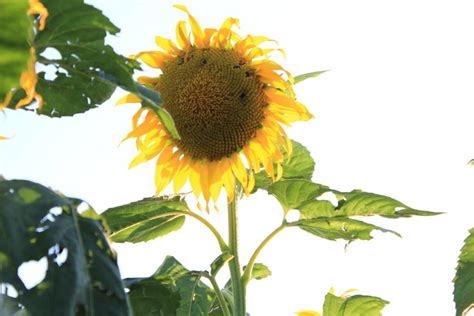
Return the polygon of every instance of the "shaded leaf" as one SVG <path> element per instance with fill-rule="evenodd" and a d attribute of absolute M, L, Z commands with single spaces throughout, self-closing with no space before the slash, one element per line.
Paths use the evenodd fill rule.
<path fill-rule="evenodd" d="M 111 231 L 110 237 L 115 242 L 141 242 L 151 240 L 163 236 L 180 228 L 184 225 L 185 217 L 182 212 L 187 210 L 187 206 L 185 202 L 178 197 L 170 198 L 161 197 L 157 198 L 150 198 L 106 210 L 102 215 L 107 223 Z"/>
<path fill-rule="evenodd" d="M 0 244 L 0 282 L 11 284 L 19 294 L 15 300 L 33 314 L 44 315 L 73 315 L 79 310 L 88 315 L 128 315 L 127 301 L 114 254 L 110 248 L 99 221 L 79 216 L 76 209 L 77 200 L 62 196 L 41 185 L 29 181 L 14 180 L 0 182 Z M 26 285 L 17 273 L 19 266 L 27 261 L 47 261 L 47 271 L 44 279 L 37 285 Z"/>
<path fill-rule="evenodd" d="M 232 256 L 229 252 L 225 252 L 218 256 L 211 264 L 211 275 L 215 276 L 224 265 L 232 259 L 233 259 L 233 254 Z"/>
<path fill-rule="evenodd" d="M 129 295 L 133 309 L 136 315 L 185 315 L 189 316 L 193 315 L 207 315 L 209 310 L 210 290 L 205 284 L 200 281 L 200 273 L 189 271 L 177 261 L 174 257 L 168 256 L 152 277 L 146 278 L 126 279 L 125 283 L 130 289 Z"/>
<path fill-rule="evenodd" d="M 1 76 L 0 83 L 0 104 L 4 100 L 6 93 L 19 85 L 21 73 L 27 69 L 27 65 L 30 55 L 30 48 L 28 41 L 32 27 L 31 20 L 26 14 L 28 7 L 28 1 L 24 0 L 22 1 L 11 1 L 1 4 L 0 17 L 0 22 L 2 26 L 0 29 L 0 72 Z"/>
<path fill-rule="evenodd" d="M 456 273 L 454 280 L 454 299 L 456 306 L 456 316 L 466 315 L 468 310 L 474 309 L 474 228 L 469 230 L 469 235 L 466 239 L 461 251 L 458 262 Z"/>
<path fill-rule="evenodd" d="M 41 113 L 52 117 L 69 116 L 89 110 L 109 99 L 116 87 L 116 83 L 135 91 L 135 86 L 132 76 L 133 70 L 139 68 L 138 63 L 116 54 L 112 48 L 104 43 L 106 34 L 116 34 L 119 30 L 101 11 L 85 3 L 81 0 L 41 0 L 49 13 L 44 30 L 36 32 L 32 45 L 36 50 L 38 62 L 44 65 L 53 65 L 55 69 L 54 80 L 43 71 L 38 74 L 37 92 L 44 98 L 44 105 Z M 104 79 L 102 74 L 107 74 L 109 78 L 114 78 L 114 83 Z M 15 103 L 11 102 L 10 107 Z"/>
<path fill-rule="evenodd" d="M 325 71 L 320 71 L 312 72 L 295 76 L 294 79 L 294 84 L 300 83 L 301 82 L 305 80 L 310 78 L 314 78 L 317 77 L 323 73 L 327 72 L 329 70 L 323 70 Z"/>

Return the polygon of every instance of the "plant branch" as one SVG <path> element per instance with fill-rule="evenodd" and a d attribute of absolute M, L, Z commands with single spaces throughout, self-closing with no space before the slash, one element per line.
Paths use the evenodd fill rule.
<path fill-rule="evenodd" d="M 286 222 L 284 222 L 268 235 L 260 244 L 256 249 L 249 260 L 249 261 L 244 271 L 242 278 L 243 288 L 247 285 L 251 278 L 253 268 L 255 264 L 257 258 L 260 253 L 270 240 L 271 240 L 281 231 L 285 228 L 288 227 Z"/>
<path fill-rule="evenodd" d="M 231 316 L 231 314 L 226 303 L 226 302 L 214 276 L 213 276 L 209 273 L 207 271 L 202 274 L 202 276 L 203 276 L 209 280 L 216 294 L 217 300 L 218 300 L 221 307 L 222 312 L 223 316 Z"/>

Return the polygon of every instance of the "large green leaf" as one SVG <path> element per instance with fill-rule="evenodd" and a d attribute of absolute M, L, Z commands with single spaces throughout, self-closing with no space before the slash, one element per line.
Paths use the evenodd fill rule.
<path fill-rule="evenodd" d="M 469 235 L 466 239 L 460 254 L 455 278 L 454 279 L 454 299 L 456 306 L 456 316 L 459 316 L 467 314 L 467 310 L 474 309 L 474 227 L 469 231 Z"/>
<path fill-rule="evenodd" d="M 175 258 L 168 256 L 152 277 L 146 278 L 129 279 L 125 280 L 130 291 L 129 295 L 133 309 L 136 315 L 156 315 L 203 316 L 208 314 L 211 297 L 210 289 L 200 281 L 200 274 L 188 270 L 178 262 Z"/>
<path fill-rule="evenodd" d="M 395 218 L 415 216 L 427 216 L 436 215 L 441 213 L 424 211 L 411 208 L 396 200 L 386 196 L 355 190 L 347 193 L 336 191 L 324 185 L 318 184 L 305 179 L 283 179 L 272 184 L 265 188 L 268 192 L 276 197 L 282 206 L 285 213 L 292 209 L 300 210 L 300 220 L 295 222 L 287 223 L 288 226 L 298 227 L 317 236 L 331 240 L 342 239 L 351 241 L 357 239 L 368 240 L 372 238 L 371 233 L 375 230 L 399 234 L 394 231 L 351 218 L 355 216 L 381 216 L 391 218 Z M 330 201 L 323 199 L 322 195 L 326 193 L 332 193 L 337 200 L 337 205 L 333 205 Z"/>
<path fill-rule="evenodd" d="M 308 180 L 302 179 L 284 179 L 271 184 L 267 189 L 268 192 L 276 197 L 281 204 L 285 212 L 291 209 L 296 209 L 304 203 L 314 199 L 326 192 L 330 191 L 329 187 L 319 184 L 314 183 Z"/>
<path fill-rule="evenodd" d="M 323 316 L 382 316 L 381 311 L 389 302 L 377 297 L 360 295 L 346 296 L 339 297 L 329 292 L 325 297 L 325 301 L 323 307 Z"/>
<path fill-rule="evenodd" d="M 325 218 L 303 219 L 287 224 L 290 226 L 296 226 L 314 235 L 331 240 L 342 239 L 352 241 L 357 239 L 364 240 L 368 240 L 372 239 L 371 232 L 377 230 L 384 232 L 390 232 L 399 236 L 399 234 L 393 231 L 361 221 L 345 217 L 334 217 L 332 218 Z"/>
<path fill-rule="evenodd" d="M 128 315 L 127 299 L 122 284 L 115 256 L 109 246 L 100 221 L 78 215 L 77 210 L 78 200 L 62 196 L 41 185 L 28 181 L 14 180 L 12 181 L 0 181 L 0 282 L 12 285 L 18 293 L 17 302 L 23 306 L 34 315 L 75 315 L 77 311 L 87 315 Z M 17 272 L 23 263 L 41 260 L 47 261 L 47 271 L 44 279 L 37 285 L 27 285 Z"/>
<path fill-rule="evenodd" d="M 130 90 L 136 91 L 136 87 L 132 77 L 133 70 L 139 68 L 138 63 L 115 53 L 111 47 L 105 44 L 104 39 L 107 34 L 116 34 L 119 30 L 101 11 L 85 3 L 81 0 L 43 0 L 42 2 L 49 13 L 44 30 L 36 32 L 32 45 L 36 50 L 38 62 L 44 65 L 53 65 L 55 69 L 54 79 L 50 78 L 52 73 L 39 72 L 36 90 L 44 98 L 44 105 L 41 113 L 50 116 L 68 116 L 84 112 L 95 107 L 110 98 L 117 85 L 126 87 Z M 10 108 L 15 104 L 14 100 L 9 104 Z M 17 100 L 20 88 L 15 95 Z M 113 82 L 104 78 L 113 78 Z"/>
<path fill-rule="evenodd" d="M 340 216 L 346 217 L 349 216 L 372 216 L 377 215 L 389 218 L 395 218 L 417 216 L 429 216 L 441 214 L 441 213 L 425 211 L 414 209 L 392 198 L 382 195 L 356 190 L 346 193 L 333 190 L 327 190 L 334 193 L 337 198 L 338 202 L 337 206 L 332 205 L 328 200 L 309 199 L 297 207 L 300 211 L 303 218 L 333 217 Z"/>
<path fill-rule="evenodd" d="M 102 215 L 105 219 L 111 231 L 110 237 L 115 242 L 134 242 L 132 243 L 147 241 L 163 236 L 180 228 L 184 225 L 185 216 L 182 212 L 187 210 L 187 204 L 178 196 L 171 198 L 160 197 L 158 198 L 149 198 L 139 201 L 106 210 Z"/>
<path fill-rule="evenodd" d="M 27 69 L 27 65 L 30 54 L 30 47 L 28 43 L 28 38 L 30 34 L 32 26 L 31 21 L 26 14 L 28 7 L 28 1 L 24 0 L 18 1 L 10 1 L 5 3 L 1 3 L 0 18 L 0 23 L 3 27 L 0 27 L 0 72 L 1 76 L 0 81 L 0 103 L 2 103 L 7 92 L 19 85 L 21 73 Z"/>
<path fill-rule="evenodd" d="M 311 180 L 314 172 L 315 163 L 311 156 L 310 152 L 301 144 L 291 139 L 293 149 L 290 157 L 288 157 L 288 153 L 284 152 L 284 160 L 282 165 L 283 171 L 282 179 L 306 179 Z M 255 182 L 255 190 L 262 188 L 266 188 L 272 184 L 272 179 L 267 175 L 265 171 L 262 171 L 255 175 L 256 184 Z"/>

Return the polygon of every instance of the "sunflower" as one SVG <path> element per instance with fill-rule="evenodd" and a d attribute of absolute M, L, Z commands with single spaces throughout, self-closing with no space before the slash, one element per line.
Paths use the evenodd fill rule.
<path fill-rule="evenodd" d="M 293 79 L 290 73 L 277 63 L 269 59 L 269 54 L 280 49 L 262 47 L 262 43 L 273 42 L 264 36 L 250 36 L 242 37 L 233 30 L 240 24 L 236 18 L 227 18 L 219 29 L 208 28 L 204 30 L 183 4 L 174 6 L 187 14 L 190 32 L 185 21 L 179 21 L 176 26 L 176 42 L 157 35 L 155 42 L 161 50 L 141 52 L 131 57 L 140 60 L 149 66 L 160 70 L 161 74 L 155 77 L 142 76 L 137 79 L 140 83 L 159 92 L 163 102 L 162 106 L 173 116 L 180 139 L 173 138 L 152 109 L 142 106 L 133 117 L 132 130 L 125 139 L 135 138 L 139 153 L 131 163 L 129 168 L 156 158 L 155 182 L 157 195 L 171 183 L 176 194 L 188 180 L 197 199 L 202 195 L 208 206 L 211 199 L 215 203 L 224 187 L 229 201 L 234 199 L 235 186 L 239 183 L 247 195 L 253 189 L 255 182 L 254 175 L 263 168 L 274 181 L 282 176 L 283 153 L 291 154 L 291 143 L 281 125 L 289 126 L 291 122 L 309 120 L 312 116 L 303 104 L 296 101 L 292 87 Z M 130 94 L 119 100 L 117 104 L 142 102 L 137 96 Z"/>
<path fill-rule="evenodd" d="M 15 108 L 19 108 L 30 104 L 35 99 L 38 103 L 39 111 L 43 107 L 43 100 L 41 95 L 36 92 L 36 86 L 38 79 L 35 68 L 36 60 L 36 51 L 32 46 L 30 49 L 30 57 L 27 70 L 23 71 L 20 78 L 20 87 L 26 92 L 26 96 L 18 101 L 15 105 Z M 46 19 L 48 16 L 48 11 L 39 0 L 29 0 L 29 8 L 26 14 L 31 15 L 39 15 L 39 19 L 38 30 L 41 31 L 45 28 L 46 23 Z M 4 100 L 0 105 L 0 110 L 5 109 L 11 101 L 13 95 L 13 91 L 9 91 Z"/>

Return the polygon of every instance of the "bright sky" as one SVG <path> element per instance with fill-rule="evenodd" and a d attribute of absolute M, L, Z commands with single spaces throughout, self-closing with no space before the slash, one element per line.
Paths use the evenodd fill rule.
<path fill-rule="evenodd" d="M 392 220 L 370 218 L 371 222 L 401 232 L 403 239 L 390 234 L 375 233 L 375 238 L 369 242 L 357 241 L 344 248 L 345 243 L 322 240 L 299 230 L 289 230 L 276 237 L 262 253 L 259 261 L 269 266 L 273 273 L 272 277 L 251 283 L 248 292 L 248 311 L 252 316 L 289 315 L 300 309 L 322 310 L 324 294 L 333 286 L 338 294 L 354 287 L 362 294 L 379 296 L 391 302 L 384 310 L 384 316 L 417 315 L 453 315 L 452 282 L 458 254 L 468 229 L 474 226 L 474 204 L 471 198 L 474 182 L 474 168 L 466 165 L 474 155 L 474 89 L 473 1 L 444 0 L 352 1 L 189 1 L 182 1 L 205 27 L 217 27 L 228 15 L 240 18 L 242 32 L 263 35 L 276 39 L 287 53 L 286 68 L 294 74 L 330 69 L 329 73 L 296 86 L 297 97 L 315 114 L 316 119 L 307 123 L 297 123 L 288 133 L 309 148 L 316 162 L 314 181 L 342 190 L 360 189 L 393 197 L 415 208 L 447 212 L 439 217 Z M 0 117 L 0 134 L 13 136 L 11 140 L 0 143 L 0 171 L 6 178 L 29 179 L 86 200 L 100 211 L 154 194 L 153 162 L 128 171 L 127 166 L 136 153 L 132 141 L 118 145 L 130 128 L 130 120 L 137 107 L 133 105 L 114 107 L 114 103 L 123 93 L 118 91 L 113 99 L 98 109 L 72 118 L 50 119 L 19 111 L 6 111 Z M 133 245 L 116 245 L 123 277 L 147 276 L 153 273 L 166 255 L 173 255 L 190 269 L 206 269 L 218 254 L 218 247 L 208 232 L 189 218 L 184 228 L 178 232 L 152 242 Z M 176 22 L 186 16 L 172 7 L 173 1 L 91 1 L 123 30 L 118 37 L 109 40 L 118 52 L 127 55 L 143 50 L 154 49 L 154 35 L 173 37 Z M 246 262 L 256 245 L 281 222 L 282 211 L 273 197 L 261 192 L 240 203 L 241 262 Z M 222 204 L 220 213 L 208 216 L 222 231 L 226 230 L 226 215 Z M 228 275 L 224 271 L 219 280 L 223 285 Z"/>

